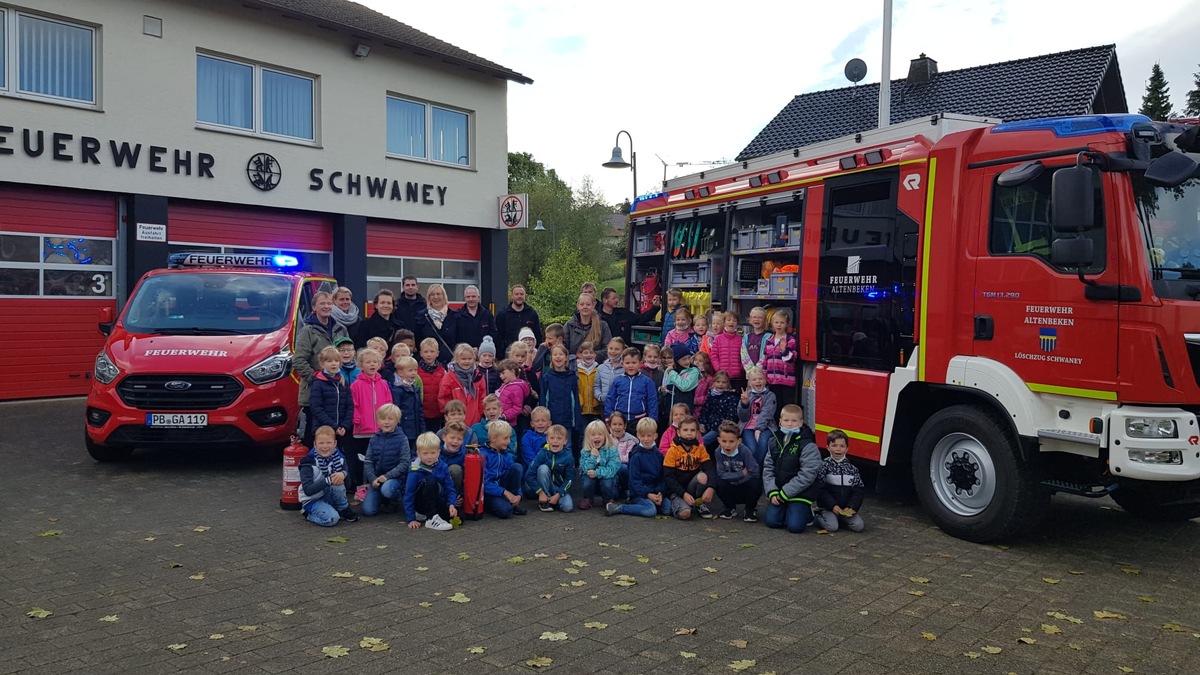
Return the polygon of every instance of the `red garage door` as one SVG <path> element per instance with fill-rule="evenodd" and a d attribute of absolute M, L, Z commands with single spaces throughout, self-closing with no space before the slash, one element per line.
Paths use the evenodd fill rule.
<path fill-rule="evenodd" d="M 203 203 L 171 201 L 168 213 L 168 233 L 171 251 L 198 250 L 229 253 L 266 251 L 296 255 L 300 260 L 300 266 L 307 271 L 331 273 L 332 223 L 328 215 L 285 210 L 230 207 Z"/>
<path fill-rule="evenodd" d="M 478 230 L 459 227 L 420 225 L 391 221 L 368 221 L 367 230 L 367 288 L 369 297 L 373 297 L 379 288 L 389 288 L 396 292 L 400 292 L 402 276 L 412 275 L 418 278 L 422 291 L 431 283 L 441 283 L 446 289 L 449 300 L 456 304 L 462 302 L 464 289 L 469 285 L 479 285 L 481 240 Z"/>
<path fill-rule="evenodd" d="M 112 195 L 0 185 L 0 321 L 5 327 L 5 355 L 0 373 L 0 400 L 87 394 L 92 368 L 105 339 L 97 329 L 97 311 L 103 307 L 115 308 L 114 274 L 116 261 L 117 201 Z"/>

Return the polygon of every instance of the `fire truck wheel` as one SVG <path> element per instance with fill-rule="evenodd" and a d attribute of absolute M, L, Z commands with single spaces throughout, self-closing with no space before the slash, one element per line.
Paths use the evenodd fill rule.
<path fill-rule="evenodd" d="M 1111 493 L 1112 498 L 1126 511 L 1138 518 L 1163 522 L 1179 522 L 1200 518 L 1200 480 L 1183 482 L 1158 482 L 1122 481 L 1118 489 Z"/>
<path fill-rule="evenodd" d="M 943 530 L 956 537 L 970 541 L 983 542 L 1009 537 L 1036 524 L 1050 495 L 1041 488 L 1034 469 L 1020 459 L 1016 452 L 1018 442 L 1004 423 L 985 410 L 973 405 L 958 405 L 939 411 L 924 424 L 916 438 L 913 461 L 913 476 L 919 499 L 932 520 Z"/>
<path fill-rule="evenodd" d="M 88 454 L 95 460 L 99 462 L 118 462 L 128 460 L 132 455 L 134 450 L 132 447 L 108 446 L 97 444 L 85 433 L 85 444 Z"/>

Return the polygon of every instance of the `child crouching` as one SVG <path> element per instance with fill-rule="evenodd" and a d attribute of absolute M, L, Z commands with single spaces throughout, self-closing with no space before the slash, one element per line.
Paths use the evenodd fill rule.
<path fill-rule="evenodd" d="M 716 476 L 714 462 L 698 438 L 698 422 L 689 415 L 680 422 L 678 432 L 663 461 L 664 478 L 671 493 L 672 510 L 677 519 L 686 520 L 691 518 L 693 506 L 701 518 L 708 519 L 714 517 L 709 506 L 715 495 Z"/>
<path fill-rule="evenodd" d="M 814 483 L 822 461 L 812 430 L 803 423 L 803 411 L 798 405 L 790 404 L 783 407 L 780 417 L 779 430 L 771 433 L 768 443 L 768 449 L 763 468 L 763 483 L 769 502 L 765 516 L 767 527 L 780 528 L 786 526 L 789 532 L 800 534 L 813 519 L 812 504 L 820 487 Z"/>
<path fill-rule="evenodd" d="M 606 515 L 624 514 L 650 518 L 656 515 L 671 515 L 671 501 L 668 497 L 662 475 L 662 467 L 663 457 L 656 446 L 657 434 L 657 422 L 653 418 L 645 417 L 638 421 L 636 426 L 638 443 L 632 448 L 628 456 L 629 482 L 629 499 L 627 503 L 614 502 L 606 505 Z"/>
<path fill-rule="evenodd" d="M 314 448 L 300 461 L 299 470 L 301 483 L 298 494 L 304 514 L 309 521 L 324 527 L 334 526 L 340 520 L 355 522 L 357 518 L 348 501 L 346 490 L 347 471 L 344 455 L 337 449 L 336 432 L 330 426 L 321 426 L 314 432 Z"/>
<path fill-rule="evenodd" d="M 815 480 L 819 490 L 816 501 L 819 508 L 816 518 L 821 527 L 830 532 L 836 531 L 842 525 L 854 532 L 861 532 L 865 525 L 858 513 L 863 503 L 865 486 L 858 468 L 847 460 L 848 446 L 848 436 L 843 430 L 835 429 L 828 433 L 826 442 L 829 456 L 823 460 Z"/>
<path fill-rule="evenodd" d="M 417 457 L 408 472 L 404 498 L 404 506 L 409 529 L 418 529 L 421 525 L 419 520 L 422 515 L 426 516 L 425 527 L 437 531 L 452 530 L 451 520 L 458 515 L 455 505 L 457 498 L 453 481 L 447 464 L 440 459 L 440 444 L 435 433 L 424 432 L 416 440 Z"/>
<path fill-rule="evenodd" d="M 539 503 L 539 510 L 545 512 L 553 511 L 555 507 L 564 512 L 570 512 L 574 508 L 570 492 L 575 471 L 575 464 L 572 453 L 567 448 L 568 433 L 565 427 L 557 424 L 548 429 L 546 446 L 537 453 L 525 473 L 525 485 L 536 485 L 535 493 Z"/>
<path fill-rule="evenodd" d="M 488 423 L 488 443 L 479 449 L 484 457 L 484 510 L 504 520 L 514 515 L 526 515 L 526 509 L 520 505 L 521 497 L 521 483 L 524 471 L 521 464 L 517 463 L 509 449 L 513 431 L 511 426 L 503 420 L 496 420 Z"/>
<path fill-rule="evenodd" d="M 381 406 L 375 414 L 378 430 L 370 439 L 363 466 L 365 484 L 368 490 L 362 502 L 362 515 L 371 516 L 377 514 L 383 504 L 395 505 L 403 494 L 407 472 L 411 462 L 411 449 L 407 437 L 398 427 L 402 414 L 398 406 L 389 403 Z"/>
<path fill-rule="evenodd" d="M 582 511 L 591 508 L 593 499 L 598 491 L 605 504 L 615 502 L 617 494 L 617 477 L 621 464 L 616 445 L 609 435 L 607 428 L 601 420 L 594 420 L 587 425 L 580 454 L 579 469 L 582 497 L 579 507 Z"/>
<path fill-rule="evenodd" d="M 715 460 L 717 479 L 716 492 L 724 508 L 717 516 L 722 519 L 732 519 L 736 514 L 736 507 L 740 504 L 744 505 L 743 518 L 745 522 L 757 522 L 756 508 L 762 489 L 759 467 L 750 450 L 741 443 L 738 423 L 730 421 L 720 423 L 717 440 L 720 449 L 715 455 Z"/>

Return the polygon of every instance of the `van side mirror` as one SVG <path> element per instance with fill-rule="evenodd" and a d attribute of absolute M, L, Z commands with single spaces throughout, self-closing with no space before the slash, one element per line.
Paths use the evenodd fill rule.
<path fill-rule="evenodd" d="M 101 333 L 106 336 L 111 334 L 114 324 L 114 313 L 112 307 L 103 307 L 98 310 L 98 328 Z"/>
<path fill-rule="evenodd" d="M 1188 156 L 1178 152 L 1170 152 L 1154 160 L 1146 170 L 1145 175 L 1146 181 L 1157 186 L 1170 188 L 1179 186 L 1196 175 L 1200 165 Z"/>
<path fill-rule="evenodd" d="M 1091 267 L 1094 262 L 1094 243 L 1092 239 L 1081 237 L 1074 238 L 1061 238 L 1054 241 L 1051 248 L 1051 263 L 1057 267 L 1073 269 L 1083 269 Z"/>
<path fill-rule="evenodd" d="M 1096 227 L 1095 201 L 1096 173 L 1090 166 L 1076 166 L 1060 169 L 1054 173 L 1052 179 L 1051 225 L 1056 233 L 1077 233 L 1090 231 Z"/>

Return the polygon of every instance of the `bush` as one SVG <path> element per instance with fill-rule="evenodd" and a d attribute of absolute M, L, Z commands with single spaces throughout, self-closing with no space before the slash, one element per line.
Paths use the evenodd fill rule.
<path fill-rule="evenodd" d="M 538 273 L 533 276 L 529 285 L 528 301 L 542 317 L 570 317 L 574 312 L 581 285 L 586 281 L 595 281 L 598 277 L 595 269 L 589 264 L 585 262 L 580 251 L 568 242 L 562 242 L 550 255 Z"/>

